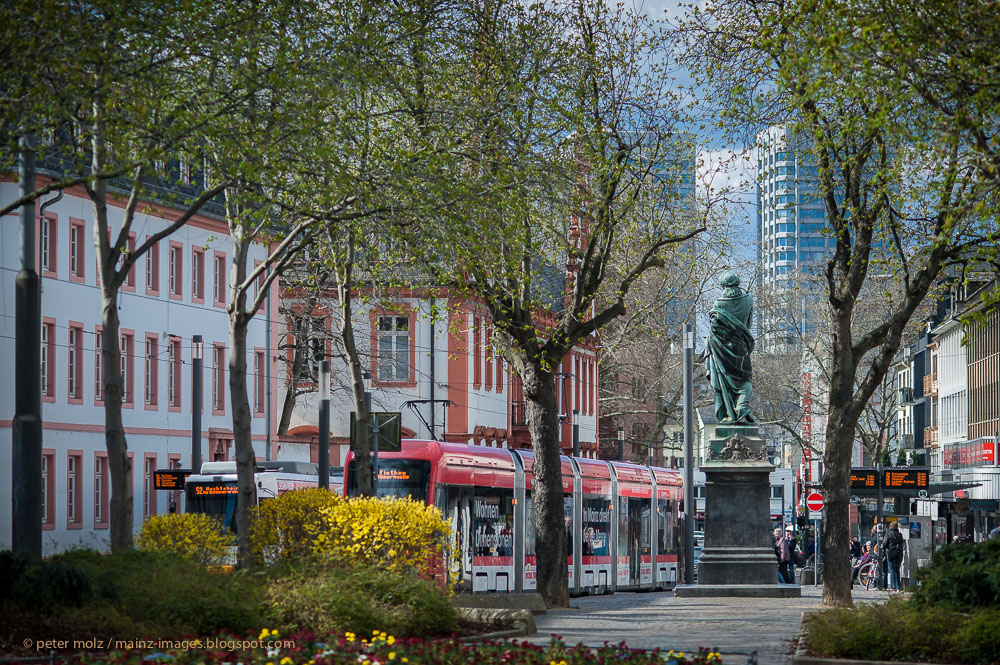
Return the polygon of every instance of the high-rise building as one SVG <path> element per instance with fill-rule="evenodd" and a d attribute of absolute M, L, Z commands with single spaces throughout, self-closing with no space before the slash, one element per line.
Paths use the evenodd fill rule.
<path fill-rule="evenodd" d="M 794 307 L 780 307 L 784 315 L 777 317 L 774 313 L 762 312 L 759 333 L 766 345 L 782 344 L 795 347 L 815 325 L 815 314 L 809 305 L 817 301 L 818 285 L 811 279 L 825 263 L 833 246 L 833 240 L 822 233 L 827 226 L 824 203 L 819 191 L 818 169 L 807 138 L 795 135 L 790 125 L 776 125 L 765 130 L 757 136 L 756 191 L 758 264 L 760 272 L 759 283 L 763 289 L 779 294 L 797 294 Z"/>

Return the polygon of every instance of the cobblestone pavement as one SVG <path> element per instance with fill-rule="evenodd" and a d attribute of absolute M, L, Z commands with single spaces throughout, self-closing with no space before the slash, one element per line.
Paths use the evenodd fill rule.
<path fill-rule="evenodd" d="M 757 662 L 763 665 L 782 665 L 790 663 L 798 637 L 802 611 L 821 606 L 821 586 L 803 586 L 801 598 L 784 599 L 714 598 L 676 598 L 672 592 L 624 593 L 571 599 L 572 610 L 550 610 L 546 615 L 536 616 L 537 634 L 530 641 L 547 644 L 552 635 L 559 635 L 569 645 L 584 644 L 592 646 L 623 641 L 630 647 L 694 652 L 701 646 L 722 651 L 725 665 L 747 663 L 749 656 L 732 653 L 757 651 Z M 877 602 L 887 598 L 887 592 L 854 590 L 855 602 Z"/>

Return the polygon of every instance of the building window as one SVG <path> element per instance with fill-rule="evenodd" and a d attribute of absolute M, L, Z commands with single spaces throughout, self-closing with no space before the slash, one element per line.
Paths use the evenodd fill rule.
<path fill-rule="evenodd" d="M 69 329 L 68 350 L 68 397 L 73 400 L 78 400 L 82 399 L 82 362 L 83 350 L 82 345 L 83 333 L 82 326 L 71 324 Z"/>
<path fill-rule="evenodd" d="M 410 329 L 408 316 L 379 316 L 378 321 L 378 377 L 380 382 L 404 382 L 409 380 Z M 479 371 L 477 362 L 477 376 Z"/>
<path fill-rule="evenodd" d="M 80 494 L 82 487 L 80 476 L 82 464 L 82 460 L 80 455 L 68 454 L 67 481 L 67 523 L 71 526 L 80 524 L 82 520 L 80 500 Z"/>
<path fill-rule="evenodd" d="M 170 294 L 178 297 L 182 297 L 182 246 L 171 245 L 169 252 L 169 286 Z"/>
<path fill-rule="evenodd" d="M 182 365 L 181 358 L 181 342 L 178 338 L 173 338 L 169 341 L 168 354 L 168 406 L 178 408 L 180 407 L 181 393 L 180 394 Z"/>
<path fill-rule="evenodd" d="M 146 292 L 157 296 L 159 292 L 159 248 L 158 243 L 152 245 L 147 252 L 146 257 Z"/>
<path fill-rule="evenodd" d="M 309 365 L 309 377 L 318 383 L 318 379 L 319 363 L 326 358 L 326 342 L 327 332 L 325 319 L 321 318 L 312 318 L 309 323 L 310 329 L 308 346 L 309 350 L 308 367 Z"/>
<path fill-rule="evenodd" d="M 144 457 L 143 497 L 143 517 L 147 518 L 157 513 L 156 504 L 156 498 L 154 484 L 154 473 L 156 466 L 156 456 L 153 454 Z"/>
<path fill-rule="evenodd" d="M 264 412 L 265 388 L 265 356 L 263 351 L 254 351 L 254 412 L 259 414 Z"/>
<path fill-rule="evenodd" d="M 225 377 L 225 347 L 221 344 L 213 344 L 213 408 L 216 415 L 223 413 L 225 408 L 225 391 L 224 387 Z"/>
<path fill-rule="evenodd" d="M 132 264 L 128 272 L 123 286 L 128 290 L 134 291 L 136 283 L 136 272 L 135 263 Z M 129 236 L 127 243 L 128 252 L 130 255 L 134 254 L 136 246 L 136 236 L 133 231 Z"/>
<path fill-rule="evenodd" d="M 195 247 L 192 252 L 192 297 L 195 301 L 204 302 L 204 251 Z"/>
<path fill-rule="evenodd" d="M 103 455 L 95 455 L 94 499 L 94 506 L 95 526 L 102 526 L 108 522 L 108 468 L 107 457 Z"/>
<path fill-rule="evenodd" d="M 492 389 L 493 377 L 493 351 L 491 341 L 491 332 L 489 326 L 486 326 L 484 332 L 485 371 L 485 389 L 488 391 Z"/>
<path fill-rule="evenodd" d="M 57 218 L 47 215 L 41 220 L 41 227 L 40 240 L 41 244 L 40 251 L 40 262 L 43 273 L 56 273 L 57 233 Z"/>
<path fill-rule="evenodd" d="M 41 392 L 44 397 L 54 397 L 54 349 L 55 323 L 44 322 L 41 328 Z"/>
<path fill-rule="evenodd" d="M 225 305 L 226 301 L 226 258 L 224 254 L 216 254 L 214 260 L 214 287 L 215 285 L 214 298 L 215 304 L 221 305 Z"/>
<path fill-rule="evenodd" d="M 474 377 L 474 388 L 479 388 L 482 383 L 482 336 L 481 332 L 482 328 L 482 322 L 480 317 L 474 317 L 473 328 L 474 364 L 473 379 Z"/>
<path fill-rule="evenodd" d="M 134 365 L 133 360 L 134 338 L 134 334 L 130 332 L 121 333 L 120 339 L 122 386 L 122 400 L 123 404 L 130 406 L 134 403 Z"/>
<path fill-rule="evenodd" d="M 83 281 L 84 277 L 85 255 L 85 241 L 84 236 L 85 226 L 83 220 L 77 220 L 70 218 L 70 245 L 69 250 L 70 276 L 71 280 L 79 281 Z"/>
<path fill-rule="evenodd" d="M 145 371 L 145 404 L 152 407 L 157 406 L 158 364 L 158 339 L 154 336 L 148 335 L 145 342 L 145 361 L 144 365 Z"/>
<path fill-rule="evenodd" d="M 99 402 L 103 401 L 103 384 L 104 380 L 103 375 L 103 333 L 100 328 L 95 333 L 95 399 Z"/>
<path fill-rule="evenodd" d="M 55 527 L 55 483 L 54 479 L 55 465 L 55 452 L 48 450 L 43 452 L 41 469 L 42 475 L 41 497 L 42 505 L 41 515 L 43 528 L 52 529 Z"/>

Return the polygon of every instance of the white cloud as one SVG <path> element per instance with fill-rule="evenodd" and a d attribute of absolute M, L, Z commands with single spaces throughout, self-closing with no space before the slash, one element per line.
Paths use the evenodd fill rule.
<path fill-rule="evenodd" d="M 726 149 L 703 150 L 697 154 L 697 186 L 700 194 L 715 197 L 727 191 L 727 198 L 747 201 L 752 200 L 754 192 L 755 170 L 749 151 Z"/>

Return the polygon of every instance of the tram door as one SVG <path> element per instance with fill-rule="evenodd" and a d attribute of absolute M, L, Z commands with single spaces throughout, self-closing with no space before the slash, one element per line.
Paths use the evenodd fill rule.
<path fill-rule="evenodd" d="M 646 579 L 651 572 L 650 557 L 651 559 L 650 522 L 650 499 L 619 496 L 618 565 L 618 582 L 620 586 L 638 587 L 641 583 L 651 581 Z"/>

